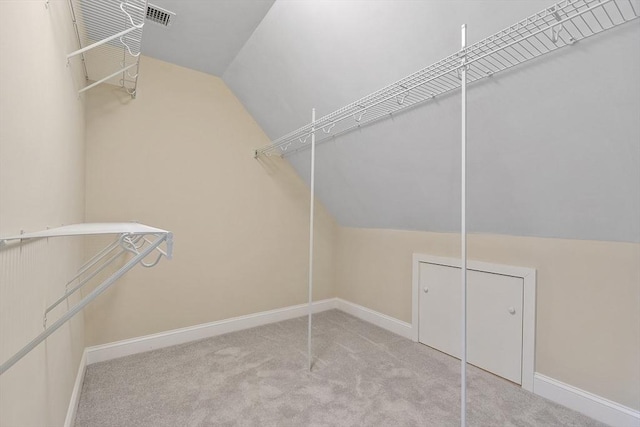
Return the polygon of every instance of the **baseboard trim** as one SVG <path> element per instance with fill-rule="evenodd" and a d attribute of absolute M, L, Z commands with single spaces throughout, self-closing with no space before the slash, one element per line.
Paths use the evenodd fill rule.
<path fill-rule="evenodd" d="M 64 427 L 73 427 L 75 420 L 80 398 L 82 388 L 86 371 L 87 361 L 87 349 L 85 348 L 81 357 L 75 382 L 72 392 L 64 424 Z"/>
<path fill-rule="evenodd" d="M 307 314 L 308 304 L 301 304 L 293 306 L 247 315 L 122 341 L 86 348 L 81 359 L 76 380 L 71 397 L 64 426 L 73 427 L 87 365 L 135 354 L 215 336 L 303 316 Z M 640 412 L 604 398 L 538 373 L 534 373 L 534 393 L 545 398 L 615 427 L 640 427 Z M 317 313 L 333 309 L 337 309 L 406 338 L 412 341 L 413 333 L 411 324 L 340 298 L 331 298 L 313 303 L 313 312 Z"/>
<path fill-rule="evenodd" d="M 640 427 L 640 412 L 604 398 L 551 378 L 539 373 L 535 373 L 534 378 L 534 393 L 540 396 L 584 414 L 594 419 L 615 427 Z"/>
<path fill-rule="evenodd" d="M 300 304 L 298 305 L 246 315 L 164 332 L 87 348 L 87 365 L 127 356 L 198 340 L 268 324 L 303 316 L 308 313 L 308 304 Z M 313 312 L 320 312 L 336 308 L 336 302 L 334 298 L 313 302 Z"/>
<path fill-rule="evenodd" d="M 339 298 L 335 298 L 335 308 L 360 319 L 411 340 L 412 338 L 412 326 L 410 323 L 404 322 L 392 317 L 351 302 Z"/>

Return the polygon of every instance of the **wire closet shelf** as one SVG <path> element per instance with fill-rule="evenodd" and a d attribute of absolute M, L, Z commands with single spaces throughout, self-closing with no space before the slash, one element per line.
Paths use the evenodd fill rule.
<path fill-rule="evenodd" d="M 168 231 L 137 223 L 84 223 L 64 226 L 41 231 L 0 238 L 0 250 L 11 246 L 13 241 L 25 242 L 30 240 L 77 236 L 117 235 L 115 239 L 80 267 L 77 273 L 66 283 L 64 294 L 46 308 L 43 314 L 43 331 L 6 361 L 0 365 L 0 376 L 5 372 L 112 285 L 125 274 L 138 264 L 148 268 L 156 266 L 162 257 L 171 259 L 173 250 L 173 234 Z M 52 323 L 48 324 L 47 315 L 64 302 L 68 302 L 69 298 L 104 273 L 107 268 L 115 269 L 109 275 Z M 156 253 L 155 259 L 151 254 Z M 146 261 L 149 256 L 153 257 Z"/>
<path fill-rule="evenodd" d="M 75 58 L 80 58 L 85 79 L 87 84 L 78 91 L 81 93 L 103 83 L 113 84 L 123 88 L 134 98 L 136 94 L 142 38 L 142 32 L 147 11 L 147 0 L 69 0 L 69 5 L 78 43 L 81 48 L 67 55 L 68 62 Z"/>
<path fill-rule="evenodd" d="M 309 137 L 314 132 L 322 137 L 316 143 L 323 142 L 406 109 L 410 108 L 460 88 L 460 72 L 463 62 L 466 69 L 468 83 L 472 83 L 572 44 L 578 41 L 621 25 L 639 17 L 638 5 L 634 7 L 633 0 L 564 0 L 435 63 L 275 140 L 270 144 L 254 151 L 255 157 L 276 155 L 285 156 L 310 147 Z"/>

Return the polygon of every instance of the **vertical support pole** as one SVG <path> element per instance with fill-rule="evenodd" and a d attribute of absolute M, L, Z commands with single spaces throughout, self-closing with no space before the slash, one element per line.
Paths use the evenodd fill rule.
<path fill-rule="evenodd" d="M 312 312 L 313 290 L 313 257 L 314 235 L 314 208 L 315 186 L 315 107 L 312 110 L 312 122 L 311 145 L 311 170 L 310 174 L 311 178 L 310 183 L 310 207 L 309 252 L 309 266 L 308 289 L 308 368 L 311 372 L 312 362 Z"/>
<path fill-rule="evenodd" d="M 461 78 L 461 264 L 462 312 L 461 367 L 461 426 L 465 427 L 466 423 L 466 396 L 467 338 L 467 246 L 466 223 L 466 70 L 466 23 L 461 26 L 461 70 L 460 74 Z"/>

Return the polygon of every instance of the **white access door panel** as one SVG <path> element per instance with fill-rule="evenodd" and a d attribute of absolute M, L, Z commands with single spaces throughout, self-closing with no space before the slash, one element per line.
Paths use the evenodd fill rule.
<path fill-rule="evenodd" d="M 516 383 L 522 384 L 523 314 L 523 292 L 524 284 L 522 278 L 472 270 L 468 270 L 467 283 L 467 361 L 472 364 Z M 428 263 L 420 263 L 419 332 L 419 341 L 423 343 L 460 359 L 461 352 L 461 317 L 462 300 L 460 268 Z"/>

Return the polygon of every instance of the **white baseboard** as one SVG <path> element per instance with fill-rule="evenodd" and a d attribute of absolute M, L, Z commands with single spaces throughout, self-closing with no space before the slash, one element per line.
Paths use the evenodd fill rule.
<path fill-rule="evenodd" d="M 584 414 L 594 419 L 615 427 L 640 427 L 640 412 L 580 389 L 548 377 L 539 373 L 535 373 L 534 378 L 534 393 L 557 403 Z"/>
<path fill-rule="evenodd" d="M 408 323 L 359 305 L 339 298 L 335 298 L 335 308 L 360 319 L 397 334 L 408 339 L 412 339 L 412 325 Z"/>
<path fill-rule="evenodd" d="M 82 388 L 86 371 L 87 362 L 87 349 L 85 348 L 80 361 L 75 382 L 70 399 L 67 413 L 64 424 L 64 427 L 72 427 L 74 425 Z"/>
<path fill-rule="evenodd" d="M 72 394 L 64 426 L 72 427 L 75 417 L 87 365 L 108 360 L 228 333 L 303 316 L 307 314 L 307 304 L 292 306 L 223 320 L 107 344 L 86 348 L 81 360 L 75 385 Z M 590 417 L 615 427 L 640 427 L 640 412 L 535 372 L 534 379 L 534 393 L 564 406 L 582 413 Z M 412 325 L 392 317 L 339 298 L 333 298 L 312 303 L 314 312 L 320 312 L 332 309 L 337 309 L 353 316 L 411 340 L 413 336 Z"/>
<path fill-rule="evenodd" d="M 307 303 L 293 306 L 213 322 L 164 332 L 121 341 L 86 348 L 86 364 L 91 364 L 189 342 L 285 320 L 303 316 L 307 314 Z M 404 337 L 411 339 L 411 328 L 410 324 L 351 302 L 338 298 L 334 298 L 318 301 L 313 303 L 314 312 L 320 312 L 332 309 L 337 309 Z"/>
<path fill-rule="evenodd" d="M 242 330 L 303 316 L 307 314 L 307 303 L 293 306 L 236 317 L 199 325 L 177 329 L 155 334 L 140 337 L 87 348 L 87 364 L 91 364 L 171 346 Z M 321 312 L 335 308 L 336 303 L 335 299 L 327 299 L 312 303 L 314 312 Z"/>

